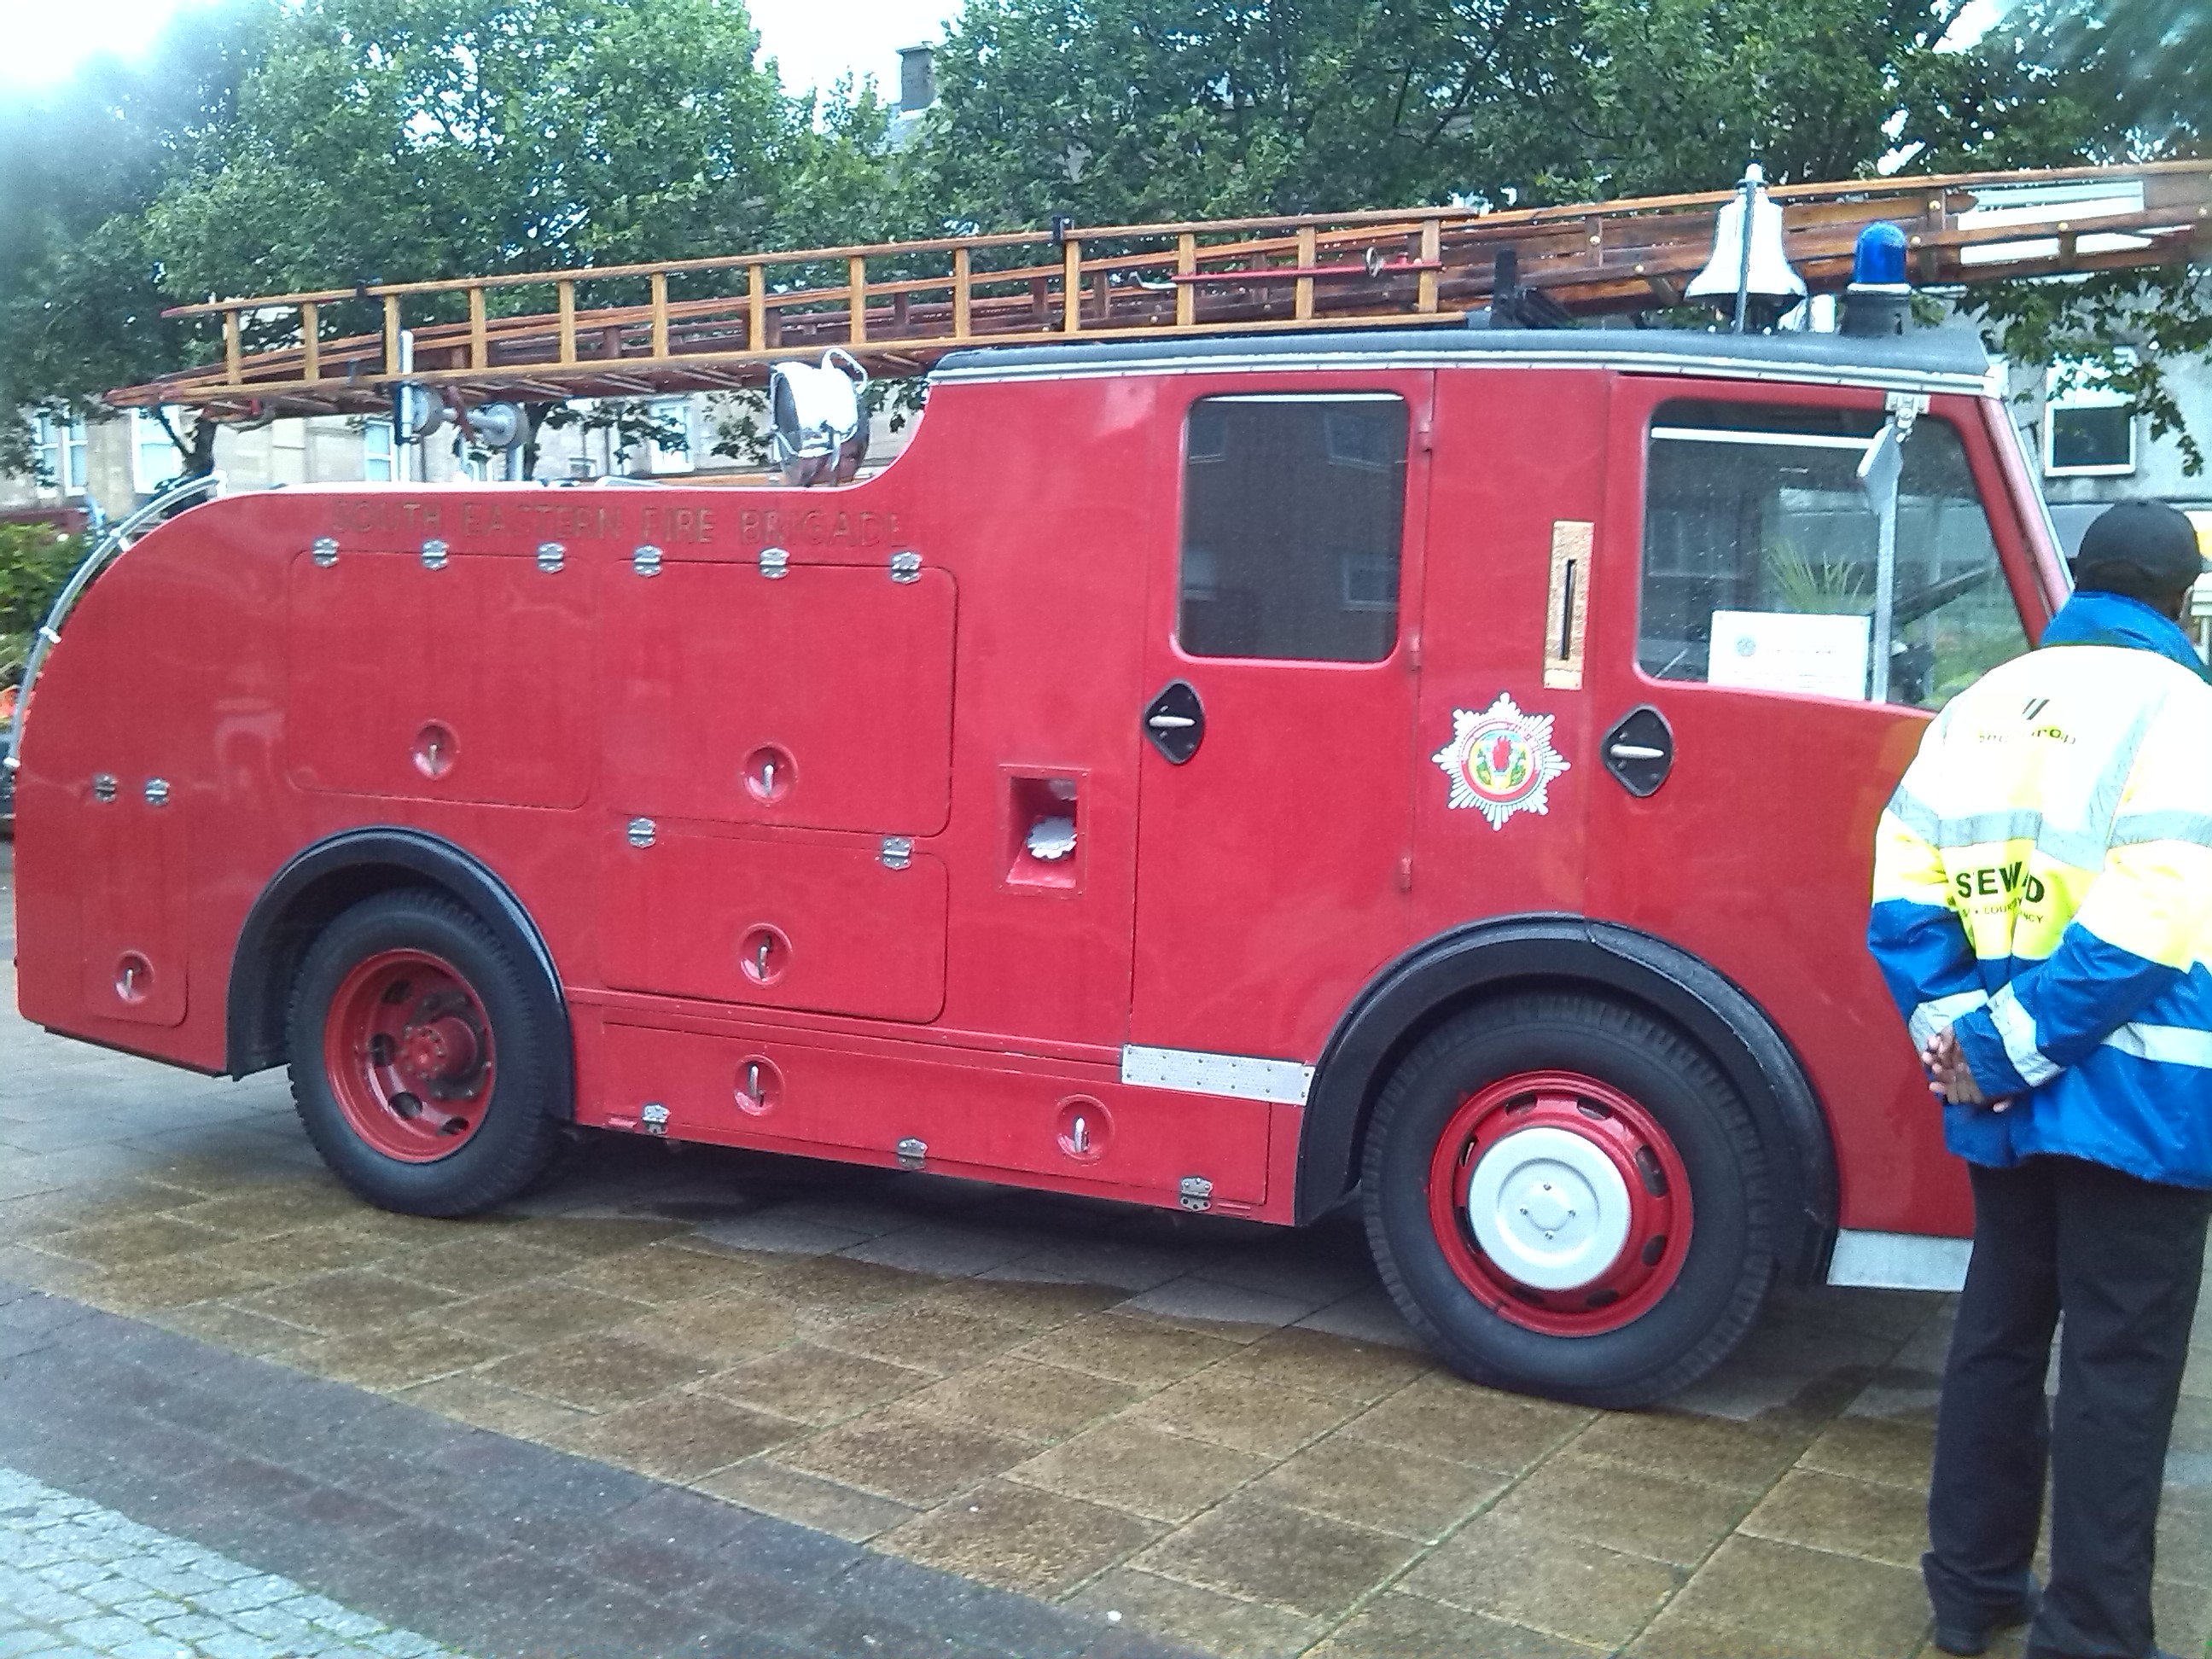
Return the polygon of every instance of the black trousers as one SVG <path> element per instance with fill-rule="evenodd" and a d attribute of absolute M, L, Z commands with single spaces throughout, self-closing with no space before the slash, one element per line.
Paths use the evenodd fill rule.
<path fill-rule="evenodd" d="M 1927 1589 L 1942 1622 L 1973 1625 L 2022 1598 L 2038 1538 L 2046 1469 L 2052 1486 L 2051 1571 L 2042 1613 L 2028 1637 L 2028 1654 L 2079 1659 L 2141 1659 L 2154 1648 L 2151 1597 L 2156 1522 L 2166 1456 L 2199 1290 L 2212 1194 L 2145 1182 L 2100 1165 L 2064 1158 L 2038 1158 L 2007 1170 L 1973 1167 L 1976 1240 L 1944 1375 L 1929 1514 L 1931 1549 L 1923 1560 Z M 2045 1386 L 2054 1328 L 2063 1310 L 2065 1322 L 2055 1414 L 2046 1411 Z"/>

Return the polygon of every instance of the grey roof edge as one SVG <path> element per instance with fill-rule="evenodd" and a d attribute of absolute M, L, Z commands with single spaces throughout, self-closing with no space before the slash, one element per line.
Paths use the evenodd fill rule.
<path fill-rule="evenodd" d="M 1919 329 L 1901 337 L 1882 337 L 1806 333 L 1747 335 L 1672 329 L 1586 328 L 1528 330 L 1472 326 L 1455 322 L 1411 328 L 1317 331 L 963 349 L 940 358 L 931 378 L 969 380 L 1202 369 L 1209 362 L 1255 368 L 1266 363 L 1350 365 L 1376 358 L 1498 358 L 1677 368 L 1692 361 L 1768 371 L 1808 370 L 1820 375 L 1908 376 L 1983 380 L 1991 363 L 1979 334 L 1965 325 Z"/>

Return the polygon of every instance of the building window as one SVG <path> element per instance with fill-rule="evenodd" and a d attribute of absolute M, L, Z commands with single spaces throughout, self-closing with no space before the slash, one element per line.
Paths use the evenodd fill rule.
<path fill-rule="evenodd" d="M 80 419 L 62 420 L 42 414 L 35 420 L 35 441 L 42 480 L 40 489 L 66 496 L 82 495 L 88 489 L 88 439 L 84 422 Z"/>
<path fill-rule="evenodd" d="M 687 397 L 656 400 L 648 405 L 648 412 L 658 426 L 680 436 L 680 442 L 664 443 L 649 440 L 646 447 L 649 471 L 655 475 L 687 473 L 695 470 L 694 451 L 697 440 L 692 403 Z"/>
<path fill-rule="evenodd" d="M 184 472 L 184 459 L 161 420 L 143 410 L 133 410 L 131 414 L 134 489 L 139 495 L 152 495 L 179 477 Z"/>
<path fill-rule="evenodd" d="M 389 483 L 393 480 L 395 447 L 393 428 L 390 420 L 372 416 L 362 428 L 362 477 L 365 483 Z"/>
<path fill-rule="evenodd" d="M 1374 663 L 1390 656 L 1397 636 L 1408 414 L 1404 400 L 1392 394 L 1331 395 L 1230 396 L 1193 404 L 1186 430 L 1178 644 L 1193 655 Z"/>
<path fill-rule="evenodd" d="M 1869 697 L 1874 650 L 1887 653 L 1888 702 L 1934 709 L 1989 669 L 2027 648 L 2023 630 L 1957 430 L 1941 418 L 1922 417 L 1903 446 L 1893 567 L 1890 638 L 1873 640 L 1879 568 L 1879 520 L 1856 477 L 1857 466 L 1885 422 L 1881 410 L 1676 400 L 1660 405 L 1650 430 L 1638 660 L 1645 675 L 1753 691 L 1793 691 L 1864 702 Z"/>
<path fill-rule="evenodd" d="M 2044 470 L 2048 476 L 2114 476 L 2130 474 L 2136 471 L 2136 422 L 2131 398 L 2111 386 L 2106 365 L 2087 363 L 2055 367 L 2046 373 Z M 2122 354 L 2124 363 L 2132 367 L 2132 354 Z"/>

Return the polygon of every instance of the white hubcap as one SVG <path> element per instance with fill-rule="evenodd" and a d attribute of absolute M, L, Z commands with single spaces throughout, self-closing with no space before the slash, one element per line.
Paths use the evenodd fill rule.
<path fill-rule="evenodd" d="M 1568 1291 L 1595 1282 L 1614 1264 L 1627 1238 L 1630 1222 L 1630 1193 L 1616 1165 L 1593 1143 L 1559 1127 L 1536 1126 L 1510 1133 L 1484 1152 L 1470 1175 L 1467 1199 L 1469 1218 L 1480 1245 L 1503 1272 L 1539 1291 Z"/>

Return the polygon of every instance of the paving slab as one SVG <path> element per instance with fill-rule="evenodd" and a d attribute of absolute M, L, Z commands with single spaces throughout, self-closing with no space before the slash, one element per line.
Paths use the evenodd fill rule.
<path fill-rule="evenodd" d="M 890 1171 L 607 1138 L 501 1215 L 461 1223 L 388 1215 L 358 1204 L 313 1159 L 276 1073 L 237 1084 L 191 1076 L 52 1037 L 13 1014 L 13 968 L 0 971 L 0 1463 L 222 1556 L 473 1654 L 629 1639 L 627 1650 L 878 1652 L 868 1638 L 1044 1652 L 1165 1643 L 1219 1655 L 1826 1651 L 1917 1653 L 1929 1635 L 1916 1559 L 1949 1297 L 1786 1287 L 1738 1357 L 1660 1410 L 1599 1413 L 1474 1388 L 1438 1366 L 1395 1313 L 1347 1216 L 1297 1231 Z M 2204 1319 L 2178 1425 L 2160 1533 L 2161 1642 L 2188 1653 L 2212 1637 L 2212 1316 Z M 541 1590 L 518 1602 L 489 1588 L 520 1563 Z M 762 1615 L 750 1626 L 727 1592 L 748 1584 Z"/>

